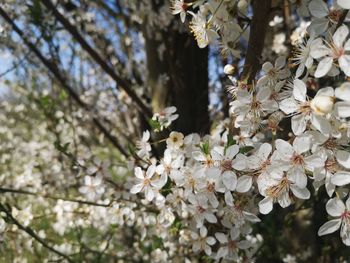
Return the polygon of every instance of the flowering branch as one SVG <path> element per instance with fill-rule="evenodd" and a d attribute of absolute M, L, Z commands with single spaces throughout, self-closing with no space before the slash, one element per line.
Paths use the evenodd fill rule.
<path fill-rule="evenodd" d="M 57 250 L 51 246 L 46 243 L 44 239 L 40 238 L 31 228 L 23 225 L 16 219 L 12 216 L 11 211 L 7 210 L 4 205 L 0 203 L 0 211 L 4 212 L 5 213 L 7 218 L 20 229 L 24 231 L 38 242 L 44 246 L 46 248 L 56 254 L 65 259 L 69 262 L 73 262 L 73 260 L 68 256 Z"/>
<path fill-rule="evenodd" d="M 136 104 L 142 112 L 146 114 L 150 118 L 152 114 L 151 111 L 142 101 L 130 87 L 131 85 L 130 81 L 125 80 L 116 74 L 115 72 L 101 57 L 90 45 L 83 37 L 73 25 L 59 12 L 54 5 L 50 0 L 42 0 L 41 2 L 45 5 L 67 30 L 73 37 L 75 39 L 79 42 L 82 47 L 100 66 L 109 76 L 119 84 L 118 86 L 124 90 Z"/>
<path fill-rule="evenodd" d="M 60 200 L 82 204 L 90 205 L 94 206 L 109 207 L 111 206 L 112 201 L 108 204 L 102 204 L 89 201 L 85 201 L 81 200 L 73 199 L 65 197 L 52 196 L 47 194 L 42 194 L 29 191 L 25 190 L 18 189 L 2 188 L 1 186 L 0 191 L 0 193 L 10 193 L 21 194 L 37 196 L 49 199 L 58 200 Z"/>
<path fill-rule="evenodd" d="M 28 40 L 23 32 L 16 24 L 8 15 L 0 5 L 0 14 L 9 25 L 12 26 L 13 30 L 20 36 L 23 41 L 27 46 L 39 59 L 49 70 L 56 78 L 60 82 L 62 86 L 74 100 L 80 106 L 85 110 L 90 111 L 90 107 L 83 102 L 78 95 L 74 90 L 66 81 L 56 66 L 46 58 L 43 55 L 36 47 L 35 45 Z M 126 158 L 128 154 L 124 148 L 112 134 L 108 130 L 100 121 L 99 118 L 94 116 L 92 118 L 93 122 L 97 127 L 109 140 Z"/>

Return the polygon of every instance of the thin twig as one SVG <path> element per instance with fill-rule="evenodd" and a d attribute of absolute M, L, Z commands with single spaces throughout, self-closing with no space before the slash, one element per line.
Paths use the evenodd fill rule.
<path fill-rule="evenodd" d="M 39 59 L 49 70 L 56 78 L 60 82 L 62 86 L 68 93 L 77 103 L 81 107 L 85 110 L 91 112 L 90 107 L 83 102 L 75 91 L 67 82 L 55 64 L 54 64 L 46 58 L 44 56 L 34 44 L 29 40 L 27 38 L 23 32 L 16 24 L 8 15 L 4 9 L 0 5 L 0 14 L 9 25 L 12 26 L 13 30 L 20 36 L 23 41 L 27 46 Z M 126 157 L 128 157 L 128 153 L 124 148 L 118 141 L 116 137 L 111 134 L 108 130 L 100 121 L 99 117 L 93 116 L 92 118 L 93 122 L 97 127 L 122 154 Z"/>
<path fill-rule="evenodd" d="M 79 32 L 76 27 L 69 22 L 56 8 L 53 3 L 49 0 L 40 0 L 52 13 L 56 18 L 65 28 L 72 36 L 81 46 L 100 66 L 112 79 L 116 81 L 119 87 L 124 90 L 146 116 L 150 117 L 152 116 L 152 112 L 131 88 L 131 84 L 130 81 L 124 79 L 117 75 L 113 69 L 105 62 L 95 49 L 93 49 L 90 45 Z"/>
<path fill-rule="evenodd" d="M 61 200 L 65 201 L 72 202 L 89 205 L 93 206 L 110 207 L 112 202 L 111 202 L 108 204 L 104 204 L 87 201 L 75 199 L 73 199 L 66 197 L 58 196 L 54 196 L 46 194 L 38 193 L 25 190 L 18 189 L 4 188 L 0 187 L 0 193 L 9 193 L 22 194 L 36 196 L 45 198 L 50 199 L 57 200 Z"/>

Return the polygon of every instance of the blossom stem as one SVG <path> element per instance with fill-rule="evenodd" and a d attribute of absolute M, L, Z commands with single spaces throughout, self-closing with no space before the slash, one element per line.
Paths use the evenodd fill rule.
<path fill-rule="evenodd" d="M 221 0 L 219 4 L 215 10 L 214 11 L 212 15 L 208 21 L 207 23 L 209 26 L 211 22 L 220 8 L 223 3 L 224 0 Z"/>

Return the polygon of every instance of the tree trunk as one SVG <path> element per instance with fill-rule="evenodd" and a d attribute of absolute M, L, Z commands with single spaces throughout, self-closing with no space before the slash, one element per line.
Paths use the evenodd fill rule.
<path fill-rule="evenodd" d="M 152 33 L 144 32 L 145 38 L 145 46 L 147 59 L 148 77 L 148 84 L 151 90 L 152 106 L 152 110 L 156 112 L 163 109 L 167 106 L 172 105 L 177 107 L 179 118 L 175 123 L 174 129 L 185 134 L 196 132 L 204 134 L 208 132 L 210 126 L 208 108 L 209 103 L 208 94 L 208 49 L 199 49 L 192 36 L 185 32 L 181 33 L 171 25 L 165 30 L 163 30 L 159 40 Z M 160 44 L 165 42 L 165 47 Z M 161 55 L 162 49 L 164 51 Z"/>

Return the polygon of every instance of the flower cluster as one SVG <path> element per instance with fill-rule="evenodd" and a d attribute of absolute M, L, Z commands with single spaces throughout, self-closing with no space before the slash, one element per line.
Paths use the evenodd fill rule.
<path fill-rule="evenodd" d="M 197 134 L 176 136 L 176 148 L 170 142 L 175 132 L 172 132 L 167 140 L 167 147 L 161 160 L 150 158 L 144 163 L 151 163 L 135 168 L 135 174 L 141 182 L 132 188 L 132 193 L 144 192 L 147 200 L 154 203 L 159 209 L 170 209 L 174 215 L 174 220 L 180 220 L 183 227 L 181 234 L 186 242 L 191 242 L 194 252 L 203 251 L 209 256 L 217 259 L 222 258 L 242 261 L 252 257 L 257 246 L 252 241 L 251 225 L 260 221 L 257 215 L 270 213 L 277 202 L 283 209 L 297 202 L 311 198 L 323 185 L 330 199 L 326 206 L 328 214 L 338 218 L 328 222 L 320 228 L 319 235 L 324 235 L 335 231 L 341 227 L 341 237 L 345 245 L 350 245 L 349 208 L 349 200 L 344 204 L 341 198 L 347 197 L 350 180 L 350 153 L 349 149 L 350 135 L 350 82 L 339 83 L 337 87 L 323 86 L 322 78 L 338 76 L 342 80 L 350 75 L 350 57 L 348 53 L 350 49 L 349 29 L 347 25 L 341 23 L 342 8 L 350 8 L 346 1 L 338 1 L 339 6 L 329 7 L 325 2 L 314 0 L 306 5 L 312 20 L 307 29 L 310 33 L 303 41 L 297 43 L 289 59 L 297 68 L 296 72 L 287 62 L 286 56 L 279 56 L 274 63 L 268 62 L 263 64 L 259 79 L 249 83 L 237 79 L 231 66 L 226 66 L 224 70 L 234 84 L 228 89 L 233 99 L 230 104 L 230 120 L 235 130 L 224 125 L 219 126 L 209 135 L 201 137 Z M 181 1 L 174 1 L 174 14 L 180 13 L 183 21 L 186 13 L 192 16 L 190 26 L 200 47 L 204 47 L 220 36 L 220 42 L 225 44 L 228 33 L 234 31 L 238 34 L 242 31 L 227 12 L 228 6 L 234 4 L 241 13 L 247 7 L 239 1 L 209 1 L 200 6 L 199 12 L 195 14 L 186 9 L 190 6 Z M 290 124 L 291 132 L 285 132 L 287 126 L 281 122 Z"/>

